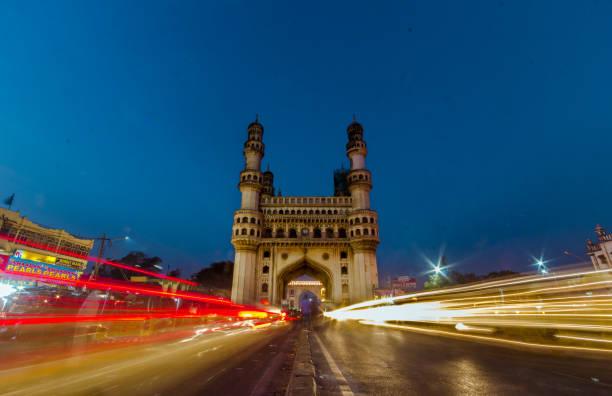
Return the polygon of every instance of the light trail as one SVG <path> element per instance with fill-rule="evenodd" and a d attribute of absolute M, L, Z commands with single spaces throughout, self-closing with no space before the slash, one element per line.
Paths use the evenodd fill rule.
<path fill-rule="evenodd" d="M 123 269 L 161 279 L 167 280 L 192 286 L 197 286 L 197 283 L 183 279 L 169 276 L 135 267 L 125 265 L 121 263 L 92 256 L 82 255 L 60 249 L 56 247 L 36 243 L 28 241 L 21 241 L 16 242 L 12 238 L 5 234 L 0 234 L 0 239 L 13 243 L 17 243 L 20 245 L 28 246 L 33 248 L 46 251 L 53 254 L 59 254 L 75 258 Z"/>
<path fill-rule="evenodd" d="M 600 270 L 596 271 L 565 272 L 543 276 L 528 275 L 521 277 L 416 293 L 390 298 L 368 301 L 325 313 L 326 317 L 337 320 L 354 320 L 371 325 L 392 326 L 406 330 L 422 331 L 430 334 L 467 336 L 469 332 L 491 334 L 484 336 L 468 335 L 491 342 L 497 341 L 506 345 L 539 345 L 546 348 L 554 346 L 571 350 L 612 351 L 612 345 L 599 346 L 611 343 L 596 334 L 612 334 L 612 270 Z M 578 333 L 573 335 L 558 334 L 564 330 L 571 330 Z M 562 345 L 567 342 L 580 345 Z"/>

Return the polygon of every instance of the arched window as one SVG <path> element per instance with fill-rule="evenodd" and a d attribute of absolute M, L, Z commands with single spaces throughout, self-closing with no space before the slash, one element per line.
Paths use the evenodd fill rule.
<path fill-rule="evenodd" d="M 293 228 L 292 227 L 289 231 L 289 238 L 297 238 L 297 230 Z"/>
<path fill-rule="evenodd" d="M 344 228 L 340 228 L 338 232 L 339 236 L 339 238 L 346 238 L 347 236 L 346 230 Z"/>
<path fill-rule="evenodd" d="M 272 236 L 272 229 L 270 228 L 266 228 L 265 230 L 264 228 L 263 237 L 266 238 L 271 238 Z"/>
<path fill-rule="evenodd" d="M 342 259 L 346 259 L 348 258 L 348 254 L 347 251 L 341 251 L 340 254 L 340 258 Z"/>
<path fill-rule="evenodd" d="M 330 228 L 327 228 L 326 231 L 326 238 L 333 238 L 334 236 L 334 230 Z"/>
<path fill-rule="evenodd" d="M 242 220 L 238 217 L 236 220 L 237 223 L 240 223 L 241 221 Z"/>
<path fill-rule="evenodd" d="M 261 289 L 262 293 L 267 293 L 268 291 L 268 285 L 267 283 L 263 283 Z"/>
<path fill-rule="evenodd" d="M 367 217 L 363 217 L 362 222 L 364 223 L 368 223 L 368 218 Z"/>
<path fill-rule="evenodd" d="M 280 228 L 276 230 L 276 237 L 279 238 L 284 238 L 285 235 L 284 230 L 285 229 Z"/>
<path fill-rule="evenodd" d="M 342 266 L 341 269 L 341 275 L 348 275 L 348 267 L 346 266 Z"/>
<path fill-rule="evenodd" d="M 359 236 L 361 235 L 361 230 L 359 229 L 356 230 L 356 235 Z"/>
<path fill-rule="evenodd" d="M 265 250 L 263 253 L 263 258 L 269 258 L 270 256 L 270 252 L 269 250 Z"/>
<path fill-rule="evenodd" d="M 247 235 L 247 229 L 243 228 L 241 231 L 242 236 L 243 235 Z"/>
<path fill-rule="evenodd" d="M 273 210 L 272 214 L 276 215 L 277 213 L 277 211 L 275 210 Z"/>
<path fill-rule="evenodd" d="M 313 233 L 313 237 L 316 238 L 321 238 L 322 235 L 321 230 L 320 228 L 315 228 Z"/>
<path fill-rule="evenodd" d="M 253 229 L 250 230 L 250 235 L 253 236 L 255 235 L 255 230 Z"/>
<path fill-rule="evenodd" d="M 376 223 L 375 222 L 374 218 L 370 218 L 370 222 L 372 223 Z"/>
<path fill-rule="evenodd" d="M 350 234 L 352 238 L 354 236 L 354 232 L 351 230 Z"/>
<path fill-rule="evenodd" d="M 354 220 L 355 224 L 359 224 L 360 222 L 360 218 L 357 218 Z"/>
<path fill-rule="evenodd" d="M 297 210 L 297 214 L 300 215 L 301 215 L 301 210 Z"/>
<path fill-rule="evenodd" d="M 363 230 L 364 235 L 369 235 L 369 228 L 368 230 L 367 228 Z"/>
<path fill-rule="evenodd" d="M 334 210 L 334 215 L 337 215 L 338 214 L 338 210 Z"/>
<path fill-rule="evenodd" d="M 235 231 L 235 235 L 239 235 L 239 229 L 236 229 Z"/>
<path fill-rule="evenodd" d="M 349 221 L 350 225 L 354 224 L 353 223 L 353 221 L 351 218 Z"/>
<path fill-rule="evenodd" d="M 243 217 L 242 222 L 244 223 L 248 223 L 248 217 Z"/>
<path fill-rule="evenodd" d="M 316 215 L 319 215 L 320 213 L 319 209 L 318 211 L 317 209 L 315 212 Z"/>
<path fill-rule="evenodd" d="M 256 223 L 256 219 L 255 218 L 251 218 L 250 221 L 253 225 L 254 224 Z"/>
<path fill-rule="evenodd" d="M 294 215 L 296 214 L 296 211 L 295 210 L 291 210 L 291 214 Z"/>
<path fill-rule="evenodd" d="M 283 210 L 279 210 L 279 214 L 284 214 Z"/>
<path fill-rule="evenodd" d="M 269 266 L 265 265 L 264 267 L 263 265 L 262 273 L 264 274 L 268 274 L 269 272 Z"/>

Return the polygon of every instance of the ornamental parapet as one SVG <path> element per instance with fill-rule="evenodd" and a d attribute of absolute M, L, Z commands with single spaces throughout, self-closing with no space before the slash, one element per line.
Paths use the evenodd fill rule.
<path fill-rule="evenodd" d="M 348 238 L 338 238 L 334 240 L 328 239 L 305 239 L 283 238 L 263 238 L 259 241 L 261 246 L 290 247 L 297 247 L 295 246 L 304 247 L 347 247 L 351 244 Z"/>
<path fill-rule="evenodd" d="M 311 196 L 298 197 L 287 196 L 283 197 L 267 197 L 261 199 L 261 206 L 293 206 L 297 205 L 312 206 L 343 206 L 350 207 L 352 204 L 352 197 L 333 197 Z"/>
<path fill-rule="evenodd" d="M 260 141 L 249 139 L 251 140 L 247 140 L 244 144 L 244 150 L 243 150 L 245 154 L 249 151 L 253 151 L 259 153 L 263 156 L 264 155 L 265 147 L 264 143 Z"/>
<path fill-rule="evenodd" d="M 347 180 L 349 184 L 349 190 L 355 186 L 360 186 L 365 185 L 371 188 L 372 184 L 371 172 L 366 169 L 356 169 L 350 171 L 347 177 Z"/>
<path fill-rule="evenodd" d="M 262 224 L 264 216 L 261 212 L 257 210 L 245 209 L 239 209 L 234 212 L 234 223 L 243 223 Z"/>
<path fill-rule="evenodd" d="M 376 211 L 369 209 L 356 209 L 351 212 L 348 217 L 349 221 L 349 224 L 374 223 L 378 223 L 378 215 Z"/>
<path fill-rule="evenodd" d="M 348 155 L 349 155 L 354 152 L 358 152 L 364 155 L 367 155 L 367 146 L 365 141 L 363 140 L 350 140 L 346 145 L 346 151 Z"/>
<path fill-rule="evenodd" d="M 260 243 L 259 238 L 255 238 L 247 236 L 234 236 L 231 242 L 236 250 L 256 250 Z"/>
<path fill-rule="evenodd" d="M 379 241 L 377 238 L 359 237 L 361 238 L 352 239 L 350 243 L 351 247 L 355 252 L 374 251 L 376 250 L 379 243 Z"/>

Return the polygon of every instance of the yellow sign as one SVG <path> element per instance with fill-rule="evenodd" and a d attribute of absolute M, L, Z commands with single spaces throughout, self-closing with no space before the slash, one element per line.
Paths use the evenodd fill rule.
<path fill-rule="evenodd" d="M 55 264 L 57 260 L 56 257 L 40 254 L 33 252 L 22 250 L 16 250 L 13 257 L 21 258 L 27 260 L 39 262 L 49 264 Z"/>

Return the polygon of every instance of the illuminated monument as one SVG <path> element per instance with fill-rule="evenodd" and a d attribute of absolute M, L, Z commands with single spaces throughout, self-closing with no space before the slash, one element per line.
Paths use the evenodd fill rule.
<path fill-rule="evenodd" d="M 274 305 L 289 304 L 287 284 L 297 278 L 307 275 L 321 282 L 323 286 L 322 299 L 335 304 L 349 304 L 372 298 L 374 288 L 378 287 L 378 277 L 376 251 L 379 240 L 377 213 L 370 209 L 371 174 L 365 164 L 367 149 L 363 136 L 363 127 L 355 120 L 347 127 L 348 139 L 346 152 L 351 164 L 350 170 L 338 170 L 334 175 L 334 196 L 323 197 L 307 196 L 275 196 L 272 171 L 261 172 L 261 161 L 264 155 L 263 126 L 256 120 L 247 127 L 248 137 L 244 145 L 245 168 L 240 174 L 239 188 L 242 196 L 240 209 L 235 212 L 232 230 L 232 243 L 235 248 L 235 259 L 232 292 L 232 300 L 238 303 L 255 303 L 265 299 Z"/>

